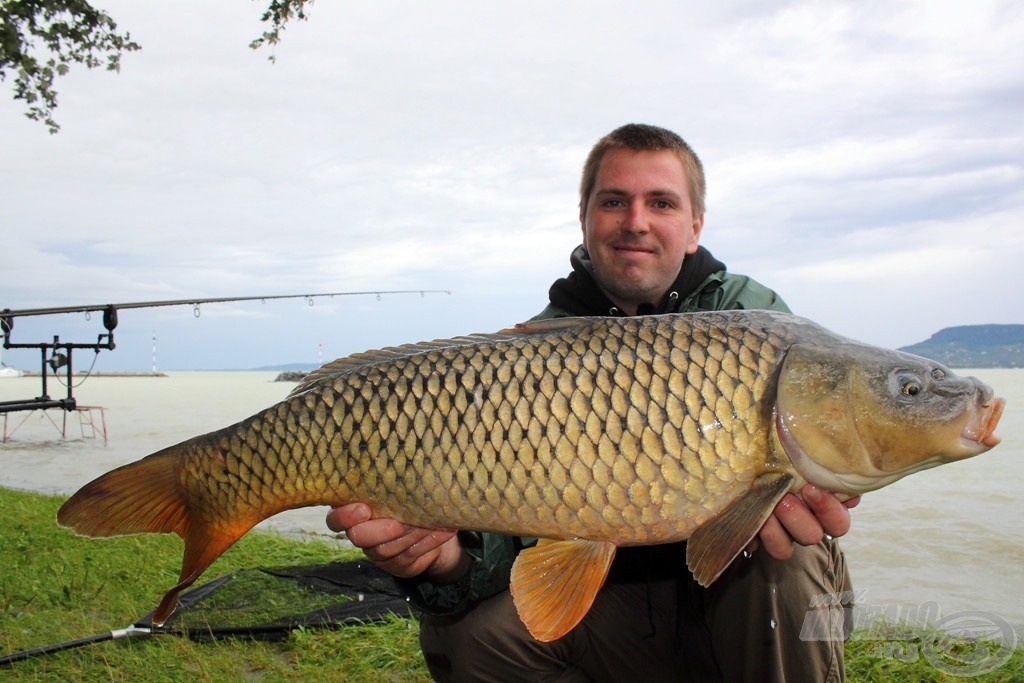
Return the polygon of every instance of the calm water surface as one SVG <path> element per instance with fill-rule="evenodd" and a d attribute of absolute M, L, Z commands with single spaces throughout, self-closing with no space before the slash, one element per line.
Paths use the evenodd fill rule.
<path fill-rule="evenodd" d="M 922 472 L 866 496 L 853 513 L 853 529 L 842 539 L 861 604 L 881 605 L 936 602 L 944 615 L 965 610 L 988 610 L 1017 625 L 1024 624 L 1024 585 L 1019 574 L 1024 551 L 1024 503 L 1019 492 L 1024 466 L 1024 370 L 964 370 L 991 384 L 1008 403 L 998 431 L 1004 443 L 978 458 Z M 12 441 L 0 447 L 0 485 L 66 495 L 105 471 L 137 459 L 163 447 L 244 418 L 284 398 L 294 385 L 274 382 L 275 372 L 175 372 L 166 377 L 93 377 L 74 391 L 80 405 L 104 405 L 110 441 L 81 438 L 76 417 L 69 417 L 69 441 L 62 441 L 56 428 L 40 413 L 9 413 L 8 431 L 14 431 Z M 287 533 L 330 534 L 323 523 L 327 508 L 311 508 L 282 514 L 261 525 Z M 40 392 L 39 378 L 4 378 L 0 380 L 0 400 L 36 397 Z M 63 386 L 50 384 L 50 396 L 64 396 Z M 60 411 L 48 411 L 50 416 L 60 421 Z"/>

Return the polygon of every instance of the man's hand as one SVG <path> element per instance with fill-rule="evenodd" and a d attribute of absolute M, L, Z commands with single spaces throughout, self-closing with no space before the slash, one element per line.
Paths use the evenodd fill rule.
<path fill-rule="evenodd" d="M 801 491 L 801 497 L 788 492 L 778 504 L 759 532 L 759 538 L 766 551 L 775 559 L 786 560 L 792 556 L 794 542 L 803 545 L 812 545 L 821 541 L 826 534 L 836 538 L 847 533 L 851 523 L 849 509 L 855 507 L 860 501 L 860 495 L 841 503 L 834 495 L 811 484 L 806 484 Z"/>
<path fill-rule="evenodd" d="M 388 518 L 372 518 L 372 512 L 368 504 L 354 503 L 332 509 L 326 519 L 328 528 L 336 532 L 344 532 L 353 544 L 363 550 L 367 557 L 377 565 L 392 575 L 402 578 L 409 578 L 423 574 L 432 580 L 440 583 L 455 582 L 469 569 L 470 557 L 463 551 L 455 530 L 432 530 L 410 526 Z"/>

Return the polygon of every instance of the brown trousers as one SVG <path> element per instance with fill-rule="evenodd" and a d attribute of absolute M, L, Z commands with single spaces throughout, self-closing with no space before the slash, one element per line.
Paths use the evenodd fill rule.
<path fill-rule="evenodd" d="M 835 541 L 827 540 L 815 546 L 798 547 L 789 561 L 776 561 L 762 550 L 737 559 L 709 589 L 700 588 L 684 569 L 682 577 L 609 579 L 584 620 L 564 638 L 547 644 L 534 640 L 523 627 L 507 591 L 482 601 L 464 613 L 449 617 L 423 617 L 421 624 L 420 644 L 432 676 L 440 682 L 582 682 L 616 681 L 649 683 L 687 681 L 764 682 L 775 681 L 815 682 L 844 680 L 842 632 L 833 637 L 800 640 L 801 629 L 808 611 L 830 602 L 839 610 L 838 600 L 822 600 L 822 595 L 850 595 L 852 588 L 843 555 Z M 832 623 L 842 623 L 842 613 L 832 616 Z"/>

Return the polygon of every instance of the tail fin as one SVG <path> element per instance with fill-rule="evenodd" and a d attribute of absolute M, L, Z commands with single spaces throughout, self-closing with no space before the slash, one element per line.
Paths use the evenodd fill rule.
<path fill-rule="evenodd" d="M 215 527 L 192 517 L 179 477 L 179 463 L 184 455 L 184 444 L 178 444 L 104 474 L 83 487 L 62 505 L 57 515 L 57 522 L 81 535 L 91 537 L 106 537 L 144 533 L 175 533 L 185 541 L 183 564 L 178 584 L 166 593 L 153 617 L 154 625 L 161 625 L 176 607 L 178 594 L 190 585 L 224 552 L 260 520 L 238 520 Z"/>
<path fill-rule="evenodd" d="M 108 472 L 84 486 L 62 505 L 57 514 L 57 524 L 73 529 L 77 534 L 90 537 L 106 537 L 144 533 L 176 533 L 183 538 L 187 536 L 189 524 L 188 514 L 178 478 L 178 463 L 181 456 L 181 443 L 153 454 L 143 459 Z"/>

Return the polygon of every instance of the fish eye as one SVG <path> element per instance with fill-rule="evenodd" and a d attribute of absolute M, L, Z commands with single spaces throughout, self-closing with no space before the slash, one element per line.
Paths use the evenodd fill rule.
<path fill-rule="evenodd" d="M 923 378 L 916 373 L 908 370 L 903 370 L 894 374 L 892 387 L 900 396 L 910 398 L 916 397 L 924 391 L 925 387 Z"/>
<path fill-rule="evenodd" d="M 908 379 L 901 382 L 900 391 L 904 396 L 912 397 L 918 395 L 922 388 L 921 384 L 915 379 Z"/>

